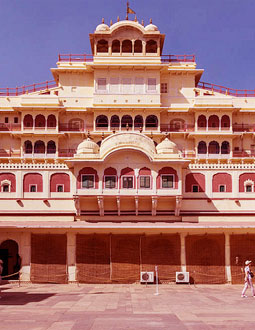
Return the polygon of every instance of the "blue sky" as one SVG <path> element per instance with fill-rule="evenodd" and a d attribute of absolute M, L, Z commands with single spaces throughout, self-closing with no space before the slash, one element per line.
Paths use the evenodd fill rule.
<path fill-rule="evenodd" d="M 241 89 L 255 89 L 255 0 L 156 0 L 129 0 L 131 8 L 136 11 L 138 20 L 144 20 L 147 25 L 150 18 L 166 36 L 163 54 L 196 54 L 197 67 L 206 69 L 201 80 L 229 87 Z M 0 0 L 0 87 L 15 87 L 52 79 L 50 68 L 55 67 L 58 53 L 91 54 L 88 34 L 93 32 L 103 17 L 108 25 L 111 19 L 116 22 L 118 15 L 121 19 L 125 18 L 126 0 L 32 0 Z"/>

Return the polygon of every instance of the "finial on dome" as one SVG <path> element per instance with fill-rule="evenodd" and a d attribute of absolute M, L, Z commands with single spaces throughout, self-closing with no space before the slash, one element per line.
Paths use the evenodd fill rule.
<path fill-rule="evenodd" d="M 104 18 L 102 18 L 102 24 L 104 24 Z"/>
<path fill-rule="evenodd" d="M 134 21 L 137 22 L 137 16 L 135 16 Z"/>
<path fill-rule="evenodd" d="M 114 25 L 113 24 L 112 19 L 110 22 L 110 26 Z"/>
<path fill-rule="evenodd" d="M 88 139 L 90 139 L 90 131 L 88 131 L 87 136 Z"/>
<path fill-rule="evenodd" d="M 152 18 L 150 18 L 150 24 L 152 24 Z"/>
<path fill-rule="evenodd" d="M 126 15 L 126 20 L 128 20 L 128 15 Z"/>
<path fill-rule="evenodd" d="M 117 18 L 117 22 L 121 21 L 120 20 L 119 15 Z"/>
<path fill-rule="evenodd" d="M 142 20 L 141 25 L 144 26 L 144 20 Z"/>

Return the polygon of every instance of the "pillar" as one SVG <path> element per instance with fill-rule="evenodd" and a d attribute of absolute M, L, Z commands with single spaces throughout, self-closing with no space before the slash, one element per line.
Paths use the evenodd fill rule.
<path fill-rule="evenodd" d="M 68 277 L 68 281 L 71 282 L 76 281 L 76 237 L 75 233 L 71 232 L 68 232 L 67 235 L 67 263 Z"/>
<path fill-rule="evenodd" d="M 230 249 L 230 237 L 229 233 L 225 233 L 225 265 L 226 281 L 227 283 L 231 283 L 232 281 L 231 270 L 231 266 Z"/>
<path fill-rule="evenodd" d="M 182 233 L 184 232 L 180 233 L 181 249 L 181 270 L 182 272 L 186 272 L 186 252 L 185 239 L 187 235 L 187 233 Z"/>
<path fill-rule="evenodd" d="M 20 280 L 23 281 L 30 281 L 31 260 L 31 233 L 29 232 L 23 232 L 21 235 L 21 243 L 19 247 L 19 254 L 21 258 L 21 266 L 20 273 L 21 271 Z"/>

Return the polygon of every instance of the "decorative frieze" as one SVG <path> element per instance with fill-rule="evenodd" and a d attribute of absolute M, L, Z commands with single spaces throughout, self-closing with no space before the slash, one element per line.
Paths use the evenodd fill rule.
<path fill-rule="evenodd" d="M 1 170 L 5 169 L 10 170 L 25 170 L 29 169 L 44 170 L 57 170 L 59 169 L 64 170 L 68 170 L 68 166 L 66 164 L 60 163 L 36 163 L 38 164 L 30 163 L 0 163 L 0 168 Z"/>

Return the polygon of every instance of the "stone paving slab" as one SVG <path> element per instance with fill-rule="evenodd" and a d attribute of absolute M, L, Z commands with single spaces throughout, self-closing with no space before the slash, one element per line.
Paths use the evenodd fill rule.
<path fill-rule="evenodd" d="M 129 329 L 146 330 L 171 329 L 175 330 L 240 329 L 255 328 L 255 300 L 247 290 L 248 298 L 241 298 L 242 285 L 186 285 L 164 284 L 159 286 L 159 295 L 155 295 L 156 289 L 154 285 L 147 286 L 138 284 L 128 285 L 109 284 L 105 285 L 81 284 L 58 285 L 50 284 L 29 284 L 21 283 L 20 287 L 15 283 L 1 285 L 0 314 L 0 330 L 7 330 L 80 330 L 122 330 Z"/>

